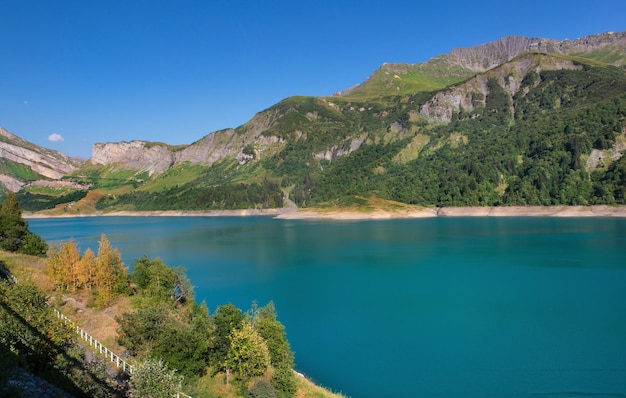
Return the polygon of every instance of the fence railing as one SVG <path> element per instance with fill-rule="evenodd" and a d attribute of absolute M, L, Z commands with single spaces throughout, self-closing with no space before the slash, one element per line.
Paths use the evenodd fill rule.
<path fill-rule="evenodd" d="M 109 349 L 83 329 L 54 307 L 52 308 L 58 319 L 62 320 L 64 324 L 68 324 L 72 326 L 77 334 L 97 352 L 97 351 L 111 362 L 115 364 L 117 368 L 121 368 L 122 371 L 130 375 L 133 373 L 133 366 L 120 357 L 111 350 Z"/>
<path fill-rule="evenodd" d="M 129 375 L 132 375 L 134 367 L 101 343 L 73 321 L 59 311 L 59 310 L 47 303 L 53 310 L 56 317 L 62 321 L 65 324 L 71 325 L 80 338 L 86 342 L 97 352 L 97 351 L 112 363 L 114 363 L 118 369 L 121 368 L 121 370 Z M 6 269 L 0 265 L 0 273 L 17 284 L 19 280 Z M 177 392 L 174 398 L 194 398 L 182 392 Z"/>

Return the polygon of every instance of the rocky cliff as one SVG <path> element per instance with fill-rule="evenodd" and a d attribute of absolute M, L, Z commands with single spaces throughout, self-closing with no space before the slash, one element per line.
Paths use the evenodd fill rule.
<path fill-rule="evenodd" d="M 374 93 L 380 96 L 403 94 L 408 90 L 429 91 L 443 88 L 450 84 L 462 81 L 478 73 L 484 72 L 507 62 L 524 53 L 531 52 L 553 53 L 592 59 L 616 66 L 626 65 L 626 32 L 609 32 L 583 37 L 573 40 L 559 40 L 540 38 L 530 38 L 519 36 L 508 36 L 490 43 L 464 48 L 453 49 L 450 53 L 437 56 L 426 62 L 414 64 L 395 64 L 385 63 L 364 82 L 349 89 L 335 94 L 341 96 L 355 96 L 360 97 Z"/>
<path fill-rule="evenodd" d="M 149 175 L 158 174 L 175 165 L 187 162 L 197 164 L 210 165 L 227 157 L 236 158 L 241 164 L 275 152 L 285 142 L 281 138 L 264 133 L 281 117 L 271 110 L 267 110 L 259 113 L 243 126 L 236 130 L 231 128 L 214 132 L 189 145 L 182 148 L 174 148 L 164 144 L 139 141 L 112 143 L 99 143 L 94 145 L 92 154 L 91 163 L 103 165 L 115 165 L 125 168 L 148 172 Z"/>
<path fill-rule="evenodd" d="M 149 175 L 157 174 L 166 170 L 174 164 L 175 158 L 169 146 L 162 144 L 153 144 L 142 141 L 133 141 L 129 142 L 109 143 L 98 143 L 93 146 L 92 155 L 90 160 L 92 164 L 108 165 L 115 164 L 125 168 L 148 172 Z"/>
<path fill-rule="evenodd" d="M 70 157 L 60 152 L 44 148 L 31 143 L 13 134 L 6 129 L 0 128 L 0 159 L 26 166 L 35 173 L 48 179 L 57 180 L 71 173 L 80 165 L 81 161 Z M 1 174 L 0 180 L 10 191 L 17 191 L 27 182 L 12 175 Z"/>
<path fill-rule="evenodd" d="M 449 63 L 461 66 L 479 72 L 485 71 L 509 61 L 523 53 L 530 52 L 556 53 L 566 55 L 577 55 L 590 58 L 602 58 L 598 51 L 614 52 L 619 55 L 613 59 L 604 59 L 605 62 L 618 66 L 626 64 L 626 32 L 610 32 L 584 37 L 574 40 L 558 40 L 538 38 L 530 38 L 519 36 L 509 36 L 493 42 L 473 47 L 453 49 L 446 57 Z"/>
<path fill-rule="evenodd" d="M 476 108 L 485 106 L 487 97 L 490 93 L 489 83 L 492 79 L 511 96 L 516 95 L 521 86 L 523 80 L 531 70 L 536 73 L 549 70 L 570 70 L 583 68 L 571 60 L 550 55 L 529 53 L 490 70 L 485 73 L 477 75 L 463 83 L 457 84 L 437 93 L 428 101 L 420 107 L 420 113 L 430 121 L 439 122 L 449 122 L 454 114 L 461 110 L 471 112 Z"/>

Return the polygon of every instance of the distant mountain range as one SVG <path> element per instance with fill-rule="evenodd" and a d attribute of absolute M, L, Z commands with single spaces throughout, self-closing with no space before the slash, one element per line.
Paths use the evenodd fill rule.
<path fill-rule="evenodd" d="M 292 97 L 256 114 L 249 122 L 236 128 L 213 132 L 190 145 L 174 146 L 163 143 L 139 141 L 94 144 L 91 160 L 83 161 L 31 144 L 7 131 L 0 129 L 0 181 L 6 189 L 16 192 L 24 209 L 59 214 L 83 214 L 121 210 L 196 210 L 282 207 L 289 200 L 300 206 L 354 203 L 356 197 L 371 196 L 405 203 L 429 206 L 457 206 L 625 204 L 626 196 L 626 88 L 626 31 L 560 41 L 510 36 L 491 43 L 450 52 L 419 64 L 384 64 L 363 83 L 329 97 Z"/>

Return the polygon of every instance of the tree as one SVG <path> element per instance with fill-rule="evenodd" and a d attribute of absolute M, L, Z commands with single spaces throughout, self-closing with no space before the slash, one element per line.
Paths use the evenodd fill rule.
<path fill-rule="evenodd" d="M 293 366 L 293 353 L 287 340 L 284 326 L 278 321 L 276 310 L 272 301 L 265 306 L 253 311 L 252 320 L 253 327 L 261 337 L 265 340 L 270 356 L 271 364 L 275 369 L 271 382 L 277 392 L 283 396 L 291 397 L 295 395 L 297 388 L 295 376 L 292 370 Z"/>
<path fill-rule="evenodd" d="M 146 305 L 150 305 L 153 301 L 166 301 L 172 297 L 178 280 L 178 276 L 173 268 L 168 267 L 160 258 L 152 260 L 145 256 L 135 261 L 133 265 L 133 271 L 131 275 L 131 279 L 141 291 L 141 295 L 148 299 Z"/>
<path fill-rule="evenodd" d="M 255 331 L 250 323 L 244 322 L 241 329 L 234 329 L 231 334 L 231 345 L 227 360 L 229 366 L 241 380 L 248 380 L 252 377 L 263 375 L 270 364 L 270 357 L 268 349 L 264 339 Z"/>
<path fill-rule="evenodd" d="M 129 312 L 123 313 L 121 317 L 117 317 L 116 320 L 119 326 L 118 333 L 117 342 L 128 350 L 131 355 L 136 356 L 145 357 L 157 347 L 164 326 L 168 321 L 168 309 L 161 305 L 139 308 L 136 312 Z"/>
<path fill-rule="evenodd" d="M 175 396 L 181 390 L 181 386 L 183 381 L 183 377 L 177 374 L 175 370 L 170 369 L 159 359 L 148 359 L 135 366 L 131 379 L 131 387 L 135 390 L 136 398 L 170 398 Z"/>
<path fill-rule="evenodd" d="M 82 287 L 79 283 L 80 252 L 76 244 L 71 240 L 68 242 L 62 243 L 59 251 L 64 263 L 65 269 L 64 288 L 69 290 L 75 292 Z"/>
<path fill-rule="evenodd" d="M 94 287 L 96 272 L 96 258 L 94 253 L 89 247 L 84 253 L 80 260 L 78 268 L 79 272 L 79 282 L 83 288 L 87 288 L 91 291 Z"/>
<path fill-rule="evenodd" d="M 205 306 L 196 306 L 188 309 L 188 316 L 184 317 L 172 312 L 170 307 L 164 301 L 153 305 L 140 308 L 133 312 L 124 313 L 121 317 L 116 318 L 119 326 L 117 342 L 126 348 L 133 356 L 143 358 L 150 357 L 162 359 L 167 365 L 179 371 L 186 376 L 191 377 L 201 375 L 208 366 L 209 338 L 211 329 L 208 311 Z"/>
<path fill-rule="evenodd" d="M 127 292 L 129 283 L 127 271 L 121 259 L 121 255 L 118 250 L 111 247 L 110 243 L 103 233 L 99 242 L 98 254 L 95 260 L 95 284 L 98 289 L 98 304 L 103 306 L 108 304 L 116 293 L 123 293 Z"/>
<path fill-rule="evenodd" d="M 271 359 L 271 364 L 276 367 L 282 366 L 291 367 L 293 364 L 293 353 L 287 340 L 284 325 L 278 321 L 276 311 L 273 302 L 271 301 L 266 306 L 260 308 L 254 312 L 252 322 L 254 328 L 266 342 L 268 347 Z"/>
<path fill-rule="evenodd" d="M 28 230 L 28 224 L 22 217 L 22 211 L 13 192 L 9 192 L 6 198 L 0 207 L 0 249 L 15 252 L 40 256 L 41 257 L 45 256 L 47 251 L 47 245 L 39 235 L 33 233 Z"/>
<path fill-rule="evenodd" d="M 47 305 L 46 296 L 30 281 L 15 283 L 10 283 L 6 281 L 0 281 L 0 344 L 8 346 L 13 353 L 17 353 L 23 361 L 31 366 L 36 373 L 45 369 L 71 340 L 72 330 L 53 316 L 51 307 Z"/>
<path fill-rule="evenodd" d="M 241 328 L 244 320 L 244 316 L 241 310 L 231 303 L 217 307 L 213 317 L 213 322 L 215 326 L 215 330 L 213 338 L 211 361 L 214 366 L 218 369 L 223 369 L 226 367 L 228 354 L 231 346 L 231 335 L 233 330 Z"/>

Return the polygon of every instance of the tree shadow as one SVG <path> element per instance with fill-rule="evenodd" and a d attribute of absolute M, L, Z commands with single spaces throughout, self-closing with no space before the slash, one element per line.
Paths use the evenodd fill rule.
<path fill-rule="evenodd" d="M 4 376 L 17 368 L 24 369 L 57 387 L 77 397 L 97 397 L 102 396 L 125 397 L 127 384 L 123 381 L 125 376 L 119 373 L 113 378 L 108 377 L 105 362 L 99 358 L 90 362 L 84 362 L 74 338 L 61 344 L 54 342 L 51 338 L 34 326 L 11 306 L 3 288 L 0 292 L 0 322 L 3 326 L 0 336 L 0 369 Z M 0 282 L 6 284 L 12 283 L 6 280 Z M 2 269 L 0 260 L 0 272 Z M 53 316 L 50 312 L 51 321 Z"/>

